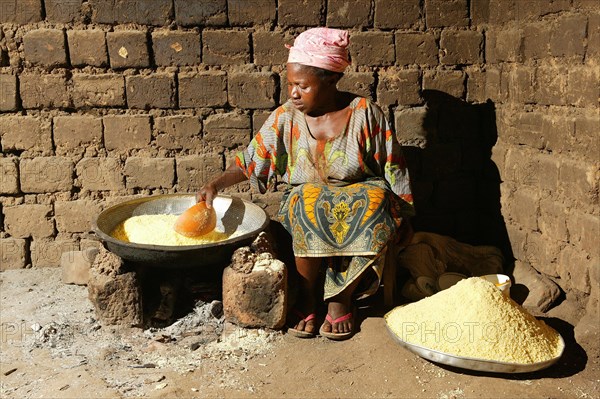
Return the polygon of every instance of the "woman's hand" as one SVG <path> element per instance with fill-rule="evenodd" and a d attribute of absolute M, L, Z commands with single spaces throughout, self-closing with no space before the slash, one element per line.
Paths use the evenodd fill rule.
<path fill-rule="evenodd" d="M 247 178 L 241 169 L 234 164 L 233 164 L 219 176 L 202 186 L 196 194 L 196 202 L 205 201 L 208 209 L 212 208 L 213 201 L 219 191 L 238 183 L 247 180 Z"/>
<path fill-rule="evenodd" d="M 218 190 L 216 185 L 212 182 L 206 184 L 202 187 L 200 189 L 196 194 L 196 201 L 198 202 L 205 201 L 208 209 L 212 208 L 213 199 L 217 196 Z"/>

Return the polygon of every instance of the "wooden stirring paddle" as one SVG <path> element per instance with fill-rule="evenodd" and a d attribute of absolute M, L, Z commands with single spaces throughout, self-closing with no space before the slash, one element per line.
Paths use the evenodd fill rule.
<path fill-rule="evenodd" d="M 213 231 L 216 225 L 216 213 L 214 208 L 207 208 L 206 203 L 207 202 L 201 201 L 189 208 L 178 217 L 174 225 L 174 230 L 178 233 L 187 237 L 196 237 L 204 235 Z"/>

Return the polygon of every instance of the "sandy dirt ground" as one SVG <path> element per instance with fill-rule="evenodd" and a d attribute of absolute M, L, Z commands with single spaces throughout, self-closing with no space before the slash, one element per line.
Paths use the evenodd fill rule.
<path fill-rule="evenodd" d="M 192 324 L 208 307 L 197 308 L 195 316 L 167 328 L 150 330 L 106 327 L 98 324 L 85 287 L 66 285 L 61 282 L 59 268 L 14 270 L 0 273 L 0 398 L 102 398 L 125 397 L 186 398 L 242 398 L 249 397 L 272 398 L 456 398 L 598 398 L 600 394 L 600 376 L 599 359 L 588 355 L 573 339 L 573 327 L 557 317 L 545 319 L 561 333 L 567 343 L 565 353 L 557 364 L 546 370 L 525 374 L 493 374 L 467 371 L 438 365 L 422 359 L 398 345 L 387 332 L 382 317 L 386 310 L 376 300 L 360 309 L 360 331 L 349 341 L 335 342 L 322 338 L 301 340 L 280 332 L 238 329 L 223 324 L 222 318 L 212 317 L 200 331 Z"/>

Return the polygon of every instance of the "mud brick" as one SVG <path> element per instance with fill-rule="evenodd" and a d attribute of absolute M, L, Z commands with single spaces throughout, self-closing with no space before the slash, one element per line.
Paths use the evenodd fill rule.
<path fill-rule="evenodd" d="M 421 18 L 422 18 L 420 0 L 375 0 L 374 20 L 374 24 L 376 28 L 386 29 L 418 27 L 422 25 Z"/>
<path fill-rule="evenodd" d="M 154 31 L 152 34 L 152 40 L 154 59 L 157 66 L 183 66 L 200 64 L 201 60 L 201 52 L 200 33 L 193 31 Z"/>
<path fill-rule="evenodd" d="M 536 24 L 526 24 L 523 28 L 523 55 L 525 59 L 530 60 L 545 58 L 549 55 L 549 39 L 551 35 L 552 27 L 545 23 L 540 23 Z"/>
<path fill-rule="evenodd" d="M 427 113 L 427 109 L 424 107 L 415 107 L 395 111 L 395 121 L 396 133 L 398 140 L 402 145 L 421 146 L 427 142 L 427 137 L 428 133 L 425 124 Z"/>
<path fill-rule="evenodd" d="M 175 181 L 175 160 L 172 158 L 153 158 L 131 157 L 126 160 L 124 171 L 126 179 L 126 188 L 140 188 L 144 189 L 151 188 L 172 188 Z"/>
<path fill-rule="evenodd" d="M 565 194 L 566 197 L 586 205 L 593 205 L 595 193 L 598 188 L 598 182 L 595 178 L 597 171 L 593 165 L 589 165 L 583 164 L 569 160 L 563 160 L 560 166 L 558 184 Z"/>
<path fill-rule="evenodd" d="M 274 97 L 276 88 L 275 75 L 267 72 L 260 73 L 231 73 L 228 78 L 228 92 L 229 104 L 235 107 L 250 109 L 265 108 L 270 108 L 276 105 Z"/>
<path fill-rule="evenodd" d="M 3 211 L 4 215 L 4 222 L 7 233 L 16 238 L 25 238 L 32 237 L 36 238 L 53 236 L 54 232 L 54 222 L 52 218 L 52 205 L 30 204 L 24 204 L 22 205 L 4 207 Z"/>
<path fill-rule="evenodd" d="M 352 61 L 357 65 L 388 66 L 393 64 L 395 59 L 394 48 L 394 38 L 391 33 L 383 32 L 356 32 L 351 35 L 349 49 L 352 56 Z"/>
<path fill-rule="evenodd" d="M 81 8 L 82 0 L 44 0 L 45 13 L 47 21 L 52 22 L 66 23 L 78 21 L 81 19 Z"/>
<path fill-rule="evenodd" d="M 66 154 L 71 151 L 92 146 L 99 146 L 102 142 L 102 122 L 101 118 L 86 116 L 75 115 L 71 116 L 58 116 L 53 119 L 53 135 L 57 153 L 59 152 Z"/>
<path fill-rule="evenodd" d="M 457 98 L 463 98 L 465 89 L 465 74 L 461 71 L 425 71 L 423 78 L 423 88 L 428 89 L 439 90 Z"/>
<path fill-rule="evenodd" d="M 600 13 L 591 13 L 588 17 L 588 30 L 587 45 L 586 58 L 600 55 Z"/>
<path fill-rule="evenodd" d="M 598 94 L 600 91 L 600 72 L 598 68 L 594 68 L 577 66 L 569 68 L 567 82 L 567 100 L 569 103 L 578 107 L 597 107 L 598 103 Z"/>
<path fill-rule="evenodd" d="M 565 91 L 568 72 L 566 68 L 547 65 L 538 67 L 536 76 L 537 78 L 536 102 L 540 105 L 566 105 L 566 95 Z"/>
<path fill-rule="evenodd" d="M 20 186 L 22 191 L 26 193 L 46 193 L 64 191 L 70 191 L 73 186 L 73 175 L 74 165 L 70 158 L 58 157 L 38 157 L 31 159 L 21 159 L 20 164 Z"/>
<path fill-rule="evenodd" d="M 533 103 L 535 96 L 535 68 L 527 66 L 516 65 L 514 69 L 510 72 L 508 77 L 509 83 L 509 95 L 514 101 L 522 103 Z"/>
<path fill-rule="evenodd" d="M 27 32 L 23 37 L 24 54 L 25 60 L 34 65 L 41 65 L 49 67 L 57 67 L 66 66 L 68 62 L 67 57 L 64 31 L 60 29 L 38 29 Z"/>
<path fill-rule="evenodd" d="M 178 78 L 179 106 L 182 108 L 207 107 L 223 107 L 227 102 L 227 91 L 226 74 L 223 72 L 208 72 L 206 73 L 181 73 Z"/>
<path fill-rule="evenodd" d="M 567 225 L 569 232 L 570 242 L 579 246 L 589 254 L 596 257 L 600 256 L 600 250 L 598 246 L 598 237 L 600 237 L 600 222 L 597 216 L 577 211 L 571 211 L 567 218 Z"/>
<path fill-rule="evenodd" d="M 167 25 L 172 17 L 173 12 L 171 0 L 146 0 L 142 1 L 132 0 L 114 0 L 110 1 L 100 0 L 89 0 L 90 7 L 92 12 L 92 21 L 96 23 L 114 24 L 117 23 L 135 23 L 143 25 Z"/>
<path fill-rule="evenodd" d="M 372 26 L 372 22 L 370 21 L 371 5 L 361 0 L 328 0 L 327 15 L 327 19 L 326 23 L 328 27 L 355 27 Z"/>
<path fill-rule="evenodd" d="M 377 101 L 382 107 L 386 108 L 391 105 L 414 105 L 419 104 L 423 101 L 420 96 L 420 90 L 419 71 L 415 70 L 394 70 L 390 69 L 380 71 L 377 88 Z"/>
<path fill-rule="evenodd" d="M 176 169 L 178 192 L 196 192 L 204 184 L 222 172 L 223 168 L 223 163 L 222 156 L 218 154 L 213 153 L 209 154 L 201 154 L 190 156 L 176 157 Z"/>
<path fill-rule="evenodd" d="M 547 239 L 541 234 L 536 231 L 528 232 L 525 248 L 525 259 L 539 272 L 555 278 L 559 277 L 556 261 L 559 255 L 559 245 L 548 245 Z"/>
<path fill-rule="evenodd" d="M 189 26 L 201 25 L 208 26 L 214 26 L 225 25 L 227 22 L 227 0 L 205 0 L 198 2 L 186 0 L 174 0 L 175 8 L 175 20 L 178 25 Z"/>
<path fill-rule="evenodd" d="M 506 23 L 510 21 L 517 20 L 517 5 L 518 1 L 510 0 L 512 1 L 500 0 L 489 0 L 489 23 L 494 24 L 501 25 Z"/>
<path fill-rule="evenodd" d="M 576 116 L 574 121 L 575 123 L 575 132 L 577 139 L 577 152 L 581 154 L 589 160 L 596 162 L 600 151 L 600 140 L 598 140 L 598 126 L 600 126 L 600 117 L 596 111 L 593 114 Z"/>
<path fill-rule="evenodd" d="M 253 135 L 254 135 L 261 129 L 268 118 L 271 114 L 271 111 L 258 111 L 258 110 L 253 112 L 252 119 L 252 127 Z"/>
<path fill-rule="evenodd" d="M 489 22 L 489 4 L 490 0 L 472 0 L 470 3 L 470 12 L 471 22 L 472 26 L 476 26 L 481 24 L 485 24 Z"/>
<path fill-rule="evenodd" d="M 3 151 L 29 151 L 45 153 L 50 153 L 52 150 L 51 125 L 48 121 L 32 116 L 10 116 L 8 117 L 0 118 L 0 137 Z"/>
<path fill-rule="evenodd" d="M 62 282 L 66 284 L 70 284 L 87 285 L 91 266 L 95 258 L 99 254 L 99 249 L 95 248 L 87 248 L 86 250 L 63 252 L 61 255 L 60 263 L 61 269 Z"/>
<path fill-rule="evenodd" d="M 520 145 L 524 144 L 540 150 L 544 148 L 544 135 L 542 131 L 543 119 L 543 114 L 536 112 L 524 112 L 514 114 L 515 125 L 513 131 L 515 137 L 512 139 L 514 143 Z"/>
<path fill-rule="evenodd" d="M 525 21 L 536 20 L 543 16 L 550 14 L 557 14 L 563 11 L 567 11 L 571 9 L 571 0 L 554 0 L 552 1 L 537 1 L 529 2 L 517 1 L 515 2 L 516 10 L 516 16 L 518 21 Z"/>
<path fill-rule="evenodd" d="M 19 78 L 20 82 L 20 94 L 23 108 L 30 109 L 53 108 L 68 108 L 71 103 L 70 96 L 67 89 L 67 79 L 65 74 L 21 74 Z"/>
<path fill-rule="evenodd" d="M 111 68 L 115 69 L 130 68 L 142 68 L 150 66 L 147 35 L 146 31 L 119 31 L 117 32 L 107 32 L 107 39 L 108 51 Z"/>
<path fill-rule="evenodd" d="M 74 201 L 57 201 L 54 205 L 54 212 L 56 224 L 56 227 L 59 233 L 79 233 L 90 232 L 92 229 L 92 223 L 94 219 L 100 212 L 100 207 L 95 203 L 89 200 L 78 200 Z"/>
<path fill-rule="evenodd" d="M 206 30 L 202 34 L 202 40 L 203 44 L 202 57 L 204 63 L 209 65 L 232 64 L 245 64 L 250 62 L 250 41 L 248 32 L 244 31 Z"/>
<path fill-rule="evenodd" d="M 125 82 L 123 76 L 115 74 L 100 74 L 96 75 L 80 74 L 76 74 L 72 76 L 73 90 L 73 104 L 76 108 L 91 107 L 118 107 L 125 106 Z"/>
<path fill-rule="evenodd" d="M 60 260 L 63 253 L 73 251 L 79 251 L 79 243 L 74 239 L 56 239 L 34 239 L 31 244 L 31 261 L 33 267 L 56 267 L 60 266 Z"/>
<path fill-rule="evenodd" d="M 202 125 L 200 119 L 196 116 L 171 116 L 155 118 L 154 125 L 157 134 L 156 141 L 158 146 L 168 149 L 186 149 L 197 148 L 201 137 L 201 133 Z"/>
<path fill-rule="evenodd" d="M 0 272 L 5 270 L 26 268 L 27 260 L 27 242 L 25 239 L 15 238 L 0 238 Z"/>
<path fill-rule="evenodd" d="M 119 162 L 114 158 L 84 158 L 77 163 L 76 168 L 77 178 L 79 186 L 84 190 L 91 191 L 118 191 L 124 189 L 124 181 Z"/>
<path fill-rule="evenodd" d="M 525 228 L 532 231 L 538 230 L 538 224 L 539 204 L 540 200 L 539 193 L 530 189 L 521 188 L 513 194 L 507 205 L 507 212 L 510 218 L 514 221 L 516 221 Z"/>
<path fill-rule="evenodd" d="M 507 99 L 508 95 L 508 79 L 505 78 L 501 69 L 490 66 L 486 67 L 486 96 L 490 98 L 493 102 L 503 102 Z"/>
<path fill-rule="evenodd" d="M 587 25 L 587 18 L 583 15 L 577 15 L 573 16 L 563 17 L 557 20 L 557 26 L 551 30 L 550 43 L 550 51 L 553 56 L 560 57 L 565 57 L 574 56 L 580 59 L 583 59 Z"/>
<path fill-rule="evenodd" d="M 485 72 L 478 69 L 467 70 L 467 98 L 466 98 L 468 102 L 485 102 L 487 98 L 485 94 Z"/>
<path fill-rule="evenodd" d="M 18 102 L 17 77 L 14 75 L 4 74 L 0 74 L 0 112 L 7 111 L 13 111 L 17 110 Z"/>
<path fill-rule="evenodd" d="M 285 26 L 317 26 L 321 24 L 323 20 L 324 4 L 323 0 L 279 0 L 278 5 L 278 24 Z"/>
<path fill-rule="evenodd" d="M 103 117 L 104 133 L 104 142 L 106 150 L 114 150 L 127 151 L 131 149 L 138 149 L 145 148 L 151 142 L 151 131 L 150 116 L 144 116 L 112 115 Z"/>
<path fill-rule="evenodd" d="M 397 33 L 395 37 L 396 49 L 396 64 L 401 65 L 417 65 L 434 66 L 438 65 L 438 48 L 433 34 L 427 33 Z"/>
<path fill-rule="evenodd" d="M 275 0 L 254 0 L 250 1 L 246 0 L 228 0 L 228 4 L 227 8 L 229 20 L 229 24 L 233 26 L 244 26 L 261 25 L 265 24 L 272 25 L 276 18 L 277 7 Z"/>
<path fill-rule="evenodd" d="M 442 51 L 441 62 L 444 64 L 461 64 L 465 65 L 472 64 L 479 64 L 483 62 L 483 36 L 480 32 L 468 30 L 464 31 L 455 31 L 443 30 L 441 34 L 440 47 Z"/>
<path fill-rule="evenodd" d="M 375 79 L 373 73 L 369 72 L 349 72 L 344 74 L 344 76 L 338 84 L 338 88 L 343 91 L 351 92 L 367 98 L 373 99 L 373 94 L 375 87 Z"/>
<path fill-rule="evenodd" d="M 496 32 L 495 45 L 493 49 L 495 57 L 492 62 L 521 62 L 523 58 L 523 32 L 519 29 L 512 29 L 510 30 L 504 30 Z"/>
<path fill-rule="evenodd" d="M 279 104 L 283 104 L 289 99 L 288 90 L 287 83 L 288 85 L 287 77 L 287 73 L 286 69 L 283 69 L 279 75 L 279 80 L 281 89 L 280 92 L 280 97 Z"/>
<path fill-rule="evenodd" d="M 290 34 L 280 31 L 257 31 L 252 34 L 253 42 L 253 51 L 254 63 L 257 65 L 272 65 L 285 64 L 287 61 L 289 51 L 285 46 L 285 44 L 293 44 L 294 39 Z"/>
<path fill-rule="evenodd" d="M 247 145 L 250 140 L 251 134 L 251 123 L 249 115 L 236 113 L 228 113 L 211 115 L 204 121 L 204 142 L 212 146 L 219 148 L 235 148 L 241 146 Z"/>
<path fill-rule="evenodd" d="M 158 73 L 150 75 L 138 75 L 126 77 L 127 105 L 131 108 L 143 109 L 160 108 L 171 108 L 175 106 L 176 100 L 174 74 L 168 73 Z"/>
<path fill-rule="evenodd" d="M 569 117 L 564 117 L 557 115 L 545 115 L 542 121 L 542 126 L 541 131 L 543 132 L 544 142 L 544 148 L 553 153 L 567 153 L 575 149 L 573 145 L 575 141 L 575 122 L 573 118 Z"/>
<path fill-rule="evenodd" d="M 430 28 L 441 28 L 451 26 L 469 26 L 468 7 L 468 0 L 426 0 L 424 5 L 426 12 L 425 16 L 427 27 Z"/>
<path fill-rule="evenodd" d="M 2 157 L 0 160 L 0 194 L 19 194 L 19 182 L 18 163 L 18 159 L 14 157 Z"/>
<path fill-rule="evenodd" d="M 41 0 L 0 0 L 0 23 L 15 23 L 20 25 L 42 21 L 42 17 L 43 9 Z"/>
<path fill-rule="evenodd" d="M 87 65 L 99 67 L 108 65 L 108 56 L 106 44 L 106 33 L 101 30 L 67 30 L 67 36 L 71 65 L 76 66 L 83 66 Z"/>
<path fill-rule="evenodd" d="M 567 227 L 566 221 L 568 213 L 566 206 L 563 204 L 550 199 L 543 198 L 540 202 L 539 229 L 541 233 L 557 241 L 562 241 L 566 242 L 569 237 Z"/>
<path fill-rule="evenodd" d="M 589 258 L 587 254 L 576 246 L 568 245 L 561 249 L 560 255 L 557 264 L 557 272 L 560 277 L 562 287 L 570 291 L 577 290 L 586 294 L 590 293 L 592 288 L 591 286 L 589 272 L 594 267 L 593 263 L 597 261 L 597 255 Z M 598 267 L 597 262 L 595 267 Z"/>

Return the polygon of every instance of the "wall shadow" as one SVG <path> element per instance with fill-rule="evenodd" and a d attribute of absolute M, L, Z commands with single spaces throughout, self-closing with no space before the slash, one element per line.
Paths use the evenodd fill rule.
<path fill-rule="evenodd" d="M 453 237 L 459 241 L 473 245 L 493 245 L 501 250 L 505 259 L 505 269 L 511 269 L 514 259 L 500 204 L 500 186 L 501 182 L 499 170 L 491 158 L 492 149 L 497 140 L 495 105 L 490 99 L 486 103 L 472 104 L 438 90 L 424 90 L 422 94 L 427 106 L 427 111 L 423 120 L 423 128 L 426 133 L 426 144 L 424 148 L 403 146 L 403 150 L 409 169 L 417 214 L 413 220 L 415 231 L 426 231 Z"/>

